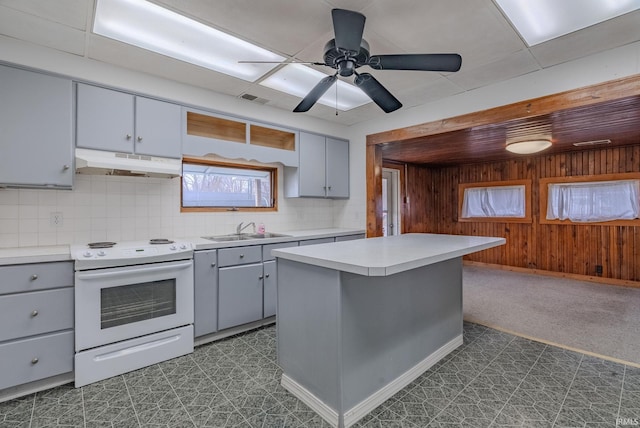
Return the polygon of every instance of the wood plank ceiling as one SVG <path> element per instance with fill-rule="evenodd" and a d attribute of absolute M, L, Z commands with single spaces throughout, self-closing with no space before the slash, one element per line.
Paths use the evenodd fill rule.
<path fill-rule="evenodd" d="M 464 129 L 432 135 L 419 136 L 401 141 L 381 144 L 383 159 L 406 163 L 422 164 L 432 166 L 445 166 L 459 164 L 499 161 L 523 157 L 505 150 L 507 138 L 539 135 L 541 128 L 549 128 L 553 146 L 537 155 L 542 155 L 593 148 L 612 147 L 633 144 L 640 144 L 640 94 L 589 105 L 557 110 L 543 115 L 509 120 L 469 127 Z M 599 140 L 612 140 L 608 145 L 573 145 L 578 143 Z"/>

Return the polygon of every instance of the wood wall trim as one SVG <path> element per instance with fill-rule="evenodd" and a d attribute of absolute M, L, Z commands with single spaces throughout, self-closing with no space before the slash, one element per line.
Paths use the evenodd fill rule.
<path fill-rule="evenodd" d="M 619 173 L 617 174 L 609 174 L 591 175 L 575 176 L 559 177 L 541 178 L 539 181 L 539 191 L 540 195 L 539 199 L 540 209 L 540 224 L 577 225 L 610 226 L 640 226 L 640 219 L 628 220 L 620 220 L 601 222 L 574 222 L 570 220 L 550 220 L 546 218 L 548 203 L 548 184 L 563 183 L 594 182 L 601 181 L 630 180 L 635 180 L 640 179 L 640 173 Z"/>
<path fill-rule="evenodd" d="M 367 226 L 366 231 L 367 237 L 375 237 L 382 236 L 382 164 L 383 164 L 381 147 L 377 145 L 366 146 L 366 198 L 367 202 L 366 209 L 366 214 Z"/>
<path fill-rule="evenodd" d="M 470 266 L 486 267 L 506 271 L 535 274 L 559 278 L 573 279 L 574 280 L 591 282 L 603 285 L 611 285 L 635 288 L 640 288 L 640 282 L 636 281 L 625 280 L 595 276 L 558 272 L 538 269 L 534 269 L 510 266 L 466 260 L 463 260 L 463 265 Z"/>
<path fill-rule="evenodd" d="M 566 109 L 590 105 L 640 94 L 640 74 L 631 76 L 546 96 L 449 118 L 402 128 L 369 135 L 367 137 L 367 145 L 374 145 L 407 140 L 480 126 L 512 120 L 543 115 Z"/>

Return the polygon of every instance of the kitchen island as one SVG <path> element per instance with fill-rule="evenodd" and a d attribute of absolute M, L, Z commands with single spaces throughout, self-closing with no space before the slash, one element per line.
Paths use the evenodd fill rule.
<path fill-rule="evenodd" d="M 272 254 L 277 257 L 277 339 L 278 361 L 283 371 L 282 386 L 309 406 L 334 427 L 349 427 L 394 394 L 403 388 L 452 351 L 462 344 L 462 255 L 505 244 L 505 238 L 428 234 L 407 234 L 397 236 L 274 250 Z"/>

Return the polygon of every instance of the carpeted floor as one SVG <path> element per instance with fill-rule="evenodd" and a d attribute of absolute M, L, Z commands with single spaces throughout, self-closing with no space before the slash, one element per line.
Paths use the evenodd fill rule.
<path fill-rule="evenodd" d="M 620 287 L 531 274 L 518 273 L 483 267 L 465 266 L 463 281 L 464 316 L 465 320 L 562 347 L 632 364 L 640 367 L 640 289 Z"/>

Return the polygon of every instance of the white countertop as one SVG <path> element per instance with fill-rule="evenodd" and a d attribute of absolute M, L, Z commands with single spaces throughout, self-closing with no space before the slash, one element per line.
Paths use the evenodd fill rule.
<path fill-rule="evenodd" d="M 430 234 L 405 234 L 396 236 L 322 244 L 317 245 L 273 250 L 272 254 L 280 258 L 367 276 L 386 276 L 409 270 L 505 244 L 505 238 L 458 235 Z"/>
<path fill-rule="evenodd" d="M 5 265 L 31 263 L 36 263 L 58 261 L 67 261 L 71 260 L 70 250 L 68 245 L 57 245 L 55 246 L 21 247 L 11 248 L 0 248 L 0 265 Z"/>
<path fill-rule="evenodd" d="M 287 231 L 275 231 L 269 230 L 268 232 L 283 234 L 289 235 L 282 237 L 266 238 L 235 241 L 214 241 L 198 237 L 184 238 L 183 240 L 192 242 L 195 250 L 201 250 L 233 247 L 253 245 L 258 245 L 296 241 L 310 239 L 317 239 L 330 237 L 351 235 L 358 234 L 365 234 L 365 230 L 359 229 L 337 228 L 322 228 L 320 229 L 311 229 Z"/>

